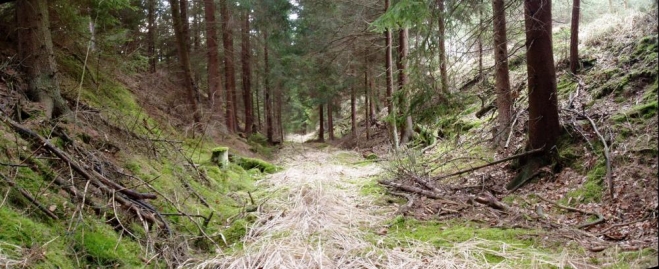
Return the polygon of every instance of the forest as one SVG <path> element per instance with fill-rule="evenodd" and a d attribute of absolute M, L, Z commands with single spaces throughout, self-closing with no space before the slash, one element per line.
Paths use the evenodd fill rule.
<path fill-rule="evenodd" d="M 0 0 L 0 268 L 648 268 L 659 266 L 659 239 L 658 2 L 654 0 L 351 0 Z"/>

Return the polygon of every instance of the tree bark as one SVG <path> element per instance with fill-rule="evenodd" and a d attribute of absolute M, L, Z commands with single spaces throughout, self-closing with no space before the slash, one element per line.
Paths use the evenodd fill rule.
<path fill-rule="evenodd" d="M 264 101 L 265 111 L 266 131 L 266 135 L 268 142 L 273 143 L 273 127 L 272 110 L 270 97 L 271 93 L 269 78 L 270 73 L 269 72 L 269 61 L 268 56 L 269 58 L 268 41 L 268 35 L 267 31 L 264 31 L 264 64 L 265 68 L 264 75 L 265 92 Z"/>
<path fill-rule="evenodd" d="M 324 105 L 322 104 L 321 104 L 317 107 L 319 107 L 319 127 L 318 140 L 319 142 L 323 142 L 325 141 L 324 136 L 324 116 L 323 109 Z"/>
<path fill-rule="evenodd" d="M 147 56 L 149 60 L 149 72 L 154 73 L 156 72 L 156 62 L 157 64 L 155 45 L 155 37 L 156 31 L 155 18 L 156 0 L 148 0 L 147 7 L 147 19 L 148 23 L 147 42 Z"/>
<path fill-rule="evenodd" d="M 390 135 L 391 141 L 395 150 L 398 150 L 399 141 L 396 120 L 396 115 L 395 106 L 393 98 L 393 69 L 392 65 L 393 60 L 392 51 L 392 33 L 391 29 L 386 29 L 385 37 L 386 49 L 385 67 L 386 71 L 386 100 L 388 108 L 388 113 L 391 121 L 390 126 Z M 385 0 L 385 12 L 389 9 L 390 5 L 390 0 Z"/>
<path fill-rule="evenodd" d="M 233 37 L 233 31 L 229 24 L 230 18 L 227 0 L 220 0 L 220 7 L 223 45 L 224 51 L 225 75 L 225 81 L 224 79 L 226 95 L 225 101 L 226 103 L 226 114 L 225 114 L 227 126 L 230 132 L 237 132 L 237 116 L 236 90 L 235 67 L 234 60 Z"/>
<path fill-rule="evenodd" d="M 570 71 L 576 75 L 579 67 L 579 61 L 578 50 L 579 40 L 578 36 L 579 28 L 580 6 L 580 0 L 573 0 L 572 15 L 571 25 L 570 48 Z"/>
<path fill-rule="evenodd" d="M 190 50 L 190 48 L 188 44 L 190 44 L 190 36 L 189 31 L 190 27 L 189 25 L 188 8 L 187 1 L 189 0 L 179 0 L 180 6 L 180 12 L 181 24 L 182 34 L 184 38 L 184 40 L 186 44 L 187 53 L 189 54 Z"/>
<path fill-rule="evenodd" d="M 333 102 L 331 99 L 327 104 L 327 109 L 328 127 L 328 131 L 329 135 L 328 136 L 330 141 L 332 141 L 335 139 L 334 132 L 334 128 L 333 115 L 334 113 Z"/>
<path fill-rule="evenodd" d="M 253 117 L 253 106 L 251 88 L 251 58 L 250 35 L 250 23 L 249 19 L 250 15 L 250 9 L 245 9 L 243 16 L 243 25 L 241 41 L 242 57 L 242 73 L 243 95 L 245 118 L 245 132 L 248 136 L 253 133 L 253 126 L 254 122 Z"/>
<path fill-rule="evenodd" d="M 413 134 L 413 125 L 412 118 L 409 112 L 410 106 L 409 98 L 407 93 L 406 86 L 408 84 L 408 80 L 406 67 L 406 63 L 408 55 L 408 28 L 404 28 L 399 30 L 399 34 L 398 59 L 397 63 L 398 71 L 398 90 L 403 92 L 403 99 L 401 103 L 404 107 L 405 114 L 407 114 L 403 123 L 403 132 L 400 141 L 401 145 L 406 144 L 410 139 Z"/>
<path fill-rule="evenodd" d="M 21 0 L 16 2 L 15 8 L 16 12 L 18 40 L 18 50 L 22 65 L 28 78 L 28 87 L 26 93 L 29 99 L 43 104 L 46 117 L 50 119 L 62 116 L 69 116 L 70 110 L 66 102 L 60 94 L 59 82 L 50 29 L 49 14 L 47 0 Z"/>
<path fill-rule="evenodd" d="M 372 118 L 371 114 L 372 100 L 370 96 L 369 82 L 368 67 L 368 59 L 369 58 L 365 57 L 364 79 L 365 97 L 365 107 L 364 105 L 365 113 L 365 119 L 366 139 L 370 141 L 370 132 L 371 118 Z"/>
<path fill-rule="evenodd" d="M 482 82 L 486 81 L 485 80 L 483 76 L 483 41 L 482 34 L 484 30 L 483 27 L 483 12 L 482 8 L 480 9 L 479 10 L 479 30 L 477 43 L 478 45 L 478 54 L 479 64 L 478 75 L 481 81 Z M 481 0 L 481 6 L 483 2 L 482 0 Z"/>
<path fill-rule="evenodd" d="M 493 10 L 494 49 L 495 65 L 495 89 L 498 114 L 498 127 L 494 139 L 495 145 L 500 148 L 503 148 L 510 129 L 510 125 L 512 114 L 512 99 L 510 91 L 509 71 L 507 57 L 508 59 L 506 29 L 505 6 L 503 0 L 492 0 Z"/>
<path fill-rule="evenodd" d="M 200 19 L 201 5 L 197 2 L 193 1 L 192 3 L 193 5 L 192 10 L 193 14 L 193 26 L 192 31 L 193 47 L 194 51 L 198 51 L 199 50 L 201 46 Z"/>
<path fill-rule="evenodd" d="M 213 113 L 219 113 L 221 118 L 222 111 L 220 107 L 221 101 L 220 95 L 221 93 L 221 76 L 218 51 L 218 38 L 215 14 L 215 4 L 213 0 L 204 0 L 205 10 L 206 34 L 206 40 L 208 63 L 208 88 L 209 104 L 210 108 Z"/>
<path fill-rule="evenodd" d="M 283 103 L 283 85 L 281 85 L 281 80 L 280 83 L 276 97 L 276 104 L 278 133 L 279 138 L 279 142 L 283 143 L 284 141 L 284 127 L 282 119 Z"/>
<path fill-rule="evenodd" d="M 552 37 L 551 0 L 524 0 L 526 37 L 529 104 L 529 140 L 527 146 L 529 150 L 545 147 L 544 157 L 548 157 L 550 152 L 554 150 L 560 131 L 558 116 L 558 111 L 556 85 L 556 76 L 553 56 Z"/>
<path fill-rule="evenodd" d="M 356 91 L 354 86 L 352 87 L 351 88 L 351 134 L 354 140 L 357 136 L 357 131 L 356 112 Z"/>
<path fill-rule="evenodd" d="M 438 22 L 439 34 L 438 38 L 439 48 L 440 76 L 440 90 L 442 94 L 448 93 L 448 84 L 447 61 L 445 43 L 446 38 L 445 35 L 445 27 L 444 0 L 437 0 L 437 3 L 439 11 Z"/>
<path fill-rule="evenodd" d="M 176 38 L 180 64 L 183 71 L 184 80 L 188 98 L 193 110 L 193 120 L 197 128 L 200 128 L 201 117 L 199 112 L 195 93 L 198 93 L 198 88 L 193 78 L 189 56 L 189 52 L 183 31 L 182 18 L 180 13 L 178 0 L 169 0 L 171 10 L 174 29 Z"/>

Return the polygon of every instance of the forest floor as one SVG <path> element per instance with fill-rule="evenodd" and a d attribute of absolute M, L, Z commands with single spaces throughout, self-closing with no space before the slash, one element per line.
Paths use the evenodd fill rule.
<path fill-rule="evenodd" d="M 550 252 L 518 240 L 505 240 L 513 234 L 503 231 L 493 237 L 502 236 L 501 240 L 489 240 L 494 238 L 477 232 L 457 240 L 454 234 L 442 238 L 442 234 L 454 232 L 464 235 L 473 231 L 464 229 L 469 223 L 446 222 L 444 226 L 420 227 L 418 232 L 413 220 L 406 220 L 400 216 L 401 210 L 396 199 L 385 195 L 383 187 L 377 185 L 376 180 L 389 172 L 383 162 L 374 162 L 364 159 L 355 152 L 339 150 L 325 144 L 309 143 L 304 144 L 287 144 L 279 154 L 279 164 L 286 170 L 269 176 L 258 183 L 260 191 L 256 194 L 261 198 L 257 220 L 249 228 L 241 246 L 235 251 L 219 254 L 216 258 L 203 261 L 189 261 L 188 266 L 195 265 L 200 268 L 478 268 L 491 267 L 516 268 L 520 266 L 531 268 L 554 266 L 558 267 L 583 265 L 583 259 L 560 248 Z M 444 241 L 439 243 L 418 238 L 420 231 Z M 516 233 L 526 237 L 539 235 L 534 231 Z"/>

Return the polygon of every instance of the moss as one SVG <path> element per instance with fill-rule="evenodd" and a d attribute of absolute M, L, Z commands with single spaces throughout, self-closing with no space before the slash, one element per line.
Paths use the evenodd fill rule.
<path fill-rule="evenodd" d="M 606 173 L 606 169 L 604 161 L 599 161 L 595 167 L 588 172 L 585 183 L 580 186 L 576 189 L 569 191 L 566 195 L 561 201 L 564 202 L 571 201 L 570 205 L 575 205 L 578 203 L 583 203 L 600 202 L 602 197 L 602 192 L 604 191 L 603 184 L 603 180 Z"/>
<path fill-rule="evenodd" d="M 557 87 L 557 91 L 559 95 L 563 95 L 564 96 L 569 93 L 575 91 L 577 87 L 577 83 L 572 79 L 570 78 L 566 78 L 564 75 L 564 77 L 560 79 L 558 84 Z"/>
<path fill-rule="evenodd" d="M 260 159 L 255 158 L 239 157 L 240 158 L 236 158 L 235 163 L 241 167 L 246 170 L 249 170 L 255 168 L 259 169 L 261 172 L 266 173 L 274 173 L 278 171 L 279 169 L 278 167 L 270 163 Z"/>
<path fill-rule="evenodd" d="M 26 250 L 29 249 L 37 251 L 35 256 L 30 258 L 28 267 L 35 268 L 73 268 L 75 267 L 70 258 L 65 243 L 66 237 L 58 231 L 64 231 L 65 228 L 53 225 L 36 222 L 18 213 L 6 205 L 0 208 L 0 242 L 0 250 L 10 258 L 17 259 L 21 259 L 30 252 L 17 251 L 16 253 L 8 252 L 3 244 L 9 244 L 18 246 Z"/>
<path fill-rule="evenodd" d="M 227 229 L 222 232 L 223 235 L 226 240 L 227 245 L 231 245 L 238 242 L 246 235 L 247 231 L 247 226 L 250 224 L 244 219 L 239 219 L 235 221 L 234 221 Z"/>
<path fill-rule="evenodd" d="M 532 263 L 532 255 L 526 260 L 506 260 L 502 257 L 495 254 L 499 252 L 511 247 L 517 250 L 532 253 L 537 253 L 539 244 L 532 235 L 536 235 L 539 231 L 522 229 L 508 229 L 490 228 L 485 225 L 471 222 L 465 222 L 458 220 L 445 222 L 429 221 L 421 221 L 400 216 L 390 221 L 390 226 L 387 237 L 383 239 L 383 243 L 392 248 L 399 247 L 402 242 L 412 239 L 428 242 L 438 247 L 445 247 L 449 248 L 454 247 L 454 244 L 468 241 L 476 238 L 490 240 L 490 242 L 478 245 L 484 250 L 485 257 L 479 256 L 474 256 L 474 258 L 483 259 L 488 262 L 497 263 L 501 262 L 505 263 L 514 264 L 518 266 L 528 265 Z"/>
<path fill-rule="evenodd" d="M 77 251 L 81 251 L 85 255 L 85 259 L 90 265 L 101 266 L 115 266 L 132 267 L 142 265 L 138 256 L 141 252 L 140 247 L 134 242 L 127 239 L 120 239 L 118 235 L 108 226 L 103 223 L 95 221 L 89 221 L 87 227 L 79 227 L 75 236 L 76 243 L 74 247 Z"/>
<path fill-rule="evenodd" d="M 366 157 L 365 155 L 365 159 L 368 160 L 378 160 L 379 157 L 374 153 L 369 153 Z"/>
<path fill-rule="evenodd" d="M 616 264 L 609 268 L 651 268 L 657 265 L 657 250 L 652 248 L 647 248 L 636 251 L 622 252 L 617 254 Z"/>

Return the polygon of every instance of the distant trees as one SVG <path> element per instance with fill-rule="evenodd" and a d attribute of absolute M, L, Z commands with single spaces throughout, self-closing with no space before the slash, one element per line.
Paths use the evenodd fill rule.
<path fill-rule="evenodd" d="M 237 125 L 237 111 L 236 84 L 233 42 L 234 44 L 232 27 L 229 26 L 230 18 L 229 7 L 228 0 L 220 0 L 220 6 L 223 46 L 224 50 L 225 76 L 224 84 L 225 84 L 226 111 L 225 113 L 227 129 L 231 132 L 235 132 L 238 130 Z"/>
<path fill-rule="evenodd" d="M 184 82 L 187 94 L 188 100 L 192 107 L 194 123 L 198 129 L 201 122 L 201 115 L 199 110 L 197 101 L 198 91 L 198 87 L 193 77 L 190 60 L 188 44 L 189 44 L 189 39 L 186 34 L 185 25 L 183 22 L 182 14 L 180 8 L 181 6 L 178 0 L 169 0 L 171 10 L 172 18 L 180 64 L 183 74 Z M 188 20 L 186 16 L 184 20 Z M 188 1 L 186 0 L 179 0 L 182 1 Z"/>
<path fill-rule="evenodd" d="M 220 68 L 218 50 L 218 39 L 215 15 L 215 4 L 213 0 L 204 0 L 204 10 L 206 26 L 206 36 L 207 58 L 207 70 L 208 92 L 208 97 L 210 109 L 214 113 L 222 113 L 220 106 L 221 106 L 220 99 L 221 83 Z"/>

